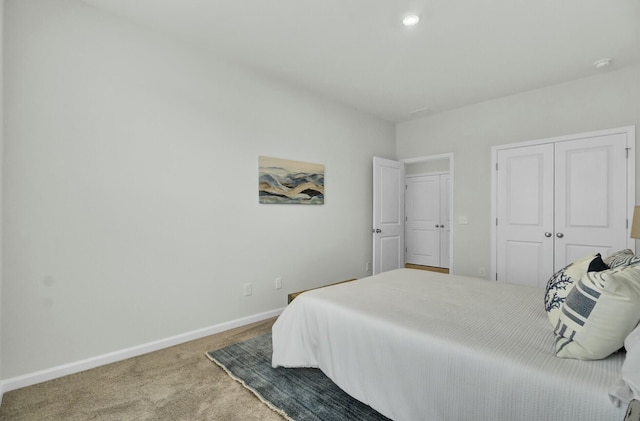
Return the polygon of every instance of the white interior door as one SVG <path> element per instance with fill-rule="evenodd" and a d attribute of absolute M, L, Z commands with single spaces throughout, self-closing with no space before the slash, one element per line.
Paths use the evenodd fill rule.
<path fill-rule="evenodd" d="M 627 195 L 626 182 L 627 176 L 626 135 L 621 133 L 555 143 L 555 202 L 556 206 L 555 221 L 555 271 L 580 258 L 591 254 L 600 253 L 604 256 L 627 247 Z"/>
<path fill-rule="evenodd" d="M 591 254 L 600 253 L 604 256 L 621 249 L 634 248 L 628 232 L 629 209 L 634 205 L 634 185 L 635 163 L 633 159 L 634 131 L 627 128 L 568 136 L 561 139 L 522 146 L 516 145 L 496 150 L 495 207 L 496 217 L 495 244 L 496 280 L 543 287 L 551 275 L 575 260 Z"/>
<path fill-rule="evenodd" d="M 440 267 L 446 268 L 450 268 L 450 247 L 451 225 L 450 211 L 451 207 L 451 177 L 448 173 L 440 176 L 441 192 L 440 208 L 441 214 L 440 218 L 441 224 L 440 257 Z"/>
<path fill-rule="evenodd" d="M 450 220 L 449 212 L 450 190 L 450 176 L 446 174 L 438 174 L 432 175 L 424 174 L 407 176 L 406 183 L 405 202 L 406 262 L 419 265 L 449 268 Z"/>
<path fill-rule="evenodd" d="M 441 220 L 440 201 L 441 194 L 440 187 L 440 175 L 407 176 L 406 181 L 406 195 L 405 200 L 406 206 L 405 210 L 406 214 L 405 222 L 406 226 L 406 262 L 414 264 L 429 266 L 440 266 L 441 251 L 440 249 L 441 235 L 440 218 Z"/>
<path fill-rule="evenodd" d="M 497 212 L 496 243 L 497 247 L 496 280 L 509 281 L 534 286 L 542 286 L 553 272 L 554 234 L 554 151 L 553 144 L 542 145 L 501 150 L 497 154 Z"/>
<path fill-rule="evenodd" d="M 374 156 L 373 161 L 373 274 L 403 267 L 405 262 L 404 255 L 404 188 L 405 178 L 404 163 Z"/>

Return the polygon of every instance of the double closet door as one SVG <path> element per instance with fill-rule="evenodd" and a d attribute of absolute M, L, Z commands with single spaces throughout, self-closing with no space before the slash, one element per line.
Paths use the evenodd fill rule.
<path fill-rule="evenodd" d="M 449 249 L 450 227 L 449 214 L 450 192 L 450 174 L 438 174 L 436 175 L 418 175 L 406 177 L 405 210 L 405 220 L 406 262 L 413 264 L 445 268 L 449 268 Z"/>
<path fill-rule="evenodd" d="M 496 175 L 495 179 L 496 221 L 495 241 L 496 245 L 496 280 L 543 287 L 552 274 L 573 261 L 590 254 L 600 253 L 604 256 L 629 246 L 628 227 L 628 211 L 633 204 L 629 205 L 628 172 L 636 169 L 629 169 L 628 151 L 633 149 L 634 139 L 630 139 L 629 133 L 613 131 L 609 134 L 587 134 L 568 140 L 517 147 L 508 147 L 496 150 Z"/>

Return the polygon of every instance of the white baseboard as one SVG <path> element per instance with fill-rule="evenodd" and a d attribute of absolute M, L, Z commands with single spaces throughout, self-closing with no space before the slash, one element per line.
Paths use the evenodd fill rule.
<path fill-rule="evenodd" d="M 204 328 L 167 338 L 86 359 L 7 379 L 0 381 L 0 404 L 2 400 L 2 395 L 6 392 L 79 372 L 162 349 L 232 329 L 278 316 L 285 308 L 281 308 L 253 315 Z"/>

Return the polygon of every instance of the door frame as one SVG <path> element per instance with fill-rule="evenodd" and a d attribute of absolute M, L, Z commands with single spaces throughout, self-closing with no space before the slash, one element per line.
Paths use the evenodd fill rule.
<path fill-rule="evenodd" d="M 454 211 L 454 199 L 455 197 L 454 192 L 455 188 L 454 154 L 452 151 L 451 153 L 446 153 L 435 155 L 422 156 L 418 157 L 401 159 L 399 161 L 404 163 L 405 165 L 447 159 L 449 160 L 450 189 L 449 202 L 449 216 L 451 223 L 449 235 L 449 273 L 453 275 L 455 266 L 454 263 L 454 255 L 453 251 L 454 247 L 454 217 L 453 219 Z M 407 176 L 405 170 L 405 180 Z"/>
<path fill-rule="evenodd" d="M 627 137 L 627 225 L 627 247 L 635 252 L 635 239 L 630 238 L 631 222 L 635 205 L 635 175 L 636 145 L 635 126 L 624 126 L 622 127 L 560 136 L 493 146 L 491 151 L 492 157 L 492 174 L 491 187 L 492 191 L 491 202 L 491 280 L 496 280 L 497 264 L 497 191 L 497 163 L 499 150 L 515 148 L 582 139 L 624 133 Z"/>

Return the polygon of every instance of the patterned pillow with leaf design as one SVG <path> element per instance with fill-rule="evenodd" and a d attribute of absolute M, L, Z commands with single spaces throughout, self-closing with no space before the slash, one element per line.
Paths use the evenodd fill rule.
<path fill-rule="evenodd" d="M 547 282 L 545 298 L 545 309 L 551 323 L 554 328 L 558 322 L 560 315 L 560 310 L 567 296 L 573 287 L 575 282 L 579 280 L 588 272 L 597 272 L 608 269 L 608 265 L 603 260 L 600 254 L 595 254 L 579 259 L 555 273 Z"/>

